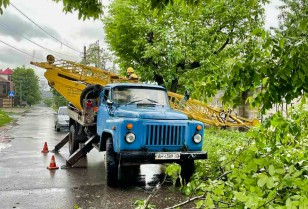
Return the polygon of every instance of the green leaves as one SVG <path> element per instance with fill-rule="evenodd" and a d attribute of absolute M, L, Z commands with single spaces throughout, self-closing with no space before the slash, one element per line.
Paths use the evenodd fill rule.
<path fill-rule="evenodd" d="M 5 8 L 9 5 L 10 1 L 11 0 L 0 0 L 0 15 L 4 14 L 3 13 L 3 6 Z"/>
<path fill-rule="evenodd" d="M 122 1 L 116 0 L 110 5 L 109 16 L 104 20 L 107 36 L 107 40 L 115 54 L 119 59 L 120 64 L 125 70 L 125 66 L 133 66 L 143 80 L 153 80 L 159 83 L 163 82 L 168 89 L 176 90 L 180 92 L 185 90 L 186 88 L 193 89 L 193 97 L 198 98 L 205 99 L 214 95 L 216 91 L 230 84 L 228 78 L 230 70 L 230 62 L 235 63 L 234 58 L 238 57 L 241 52 L 242 44 L 247 38 L 249 33 L 256 28 L 260 28 L 262 20 L 262 1 L 248 0 L 241 0 L 240 2 L 228 1 L 201 1 L 197 4 L 186 4 L 187 1 L 174 1 L 164 6 L 163 12 L 157 13 L 156 9 L 153 10 L 151 6 L 152 1 L 143 1 L 139 0 L 135 1 L 128 0 Z M 243 85 L 242 91 L 250 89 Z M 245 76 L 249 76 L 249 72 L 247 72 Z M 200 83 L 206 84 L 201 87 Z"/>
<path fill-rule="evenodd" d="M 273 188 L 276 178 L 272 176 L 268 176 L 265 174 L 261 174 L 258 176 L 259 178 L 257 185 L 260 187 L 262 187 L 266 185 L 267 188 L 269 189 Z"/>
<path fill-rule="evenodd" d="M 0 112 L 0 127 L 10 122 L 11 120 L 12 122 L 12 119 L 7 113 L 2 111 L 1 109 Z"/>
<path fill-rule="evenodd" d="M 268 170 L 270 175 L 273 176 L 274 176 L 275 172 L 275 167 L 272 165 L 270 165 Z"/>
<path fill-rule="evenodd" d="M 78 18 L 83 20 L 92 18 L 94 19 L 98 19 L 103 13 L 103 6 L 100 0 L 54 0 L 52 1 L 58 2 L 62 1 L 63 5 L 63 11 L 68 12 L 78 11 Z"/>
<path fill-rule="evenodd" d="M 306 208 L 308 200 L 308 181 L 307 177 L 308 169 L 308 163 L 307 159 L 308 155 L 308 106 L 304 104 L 289 112 L 289 118 L 285 118 L 280 114 L 276 114 L 266 121 L 260 127 L 252 129 L 249 133 L 241 133 L 233 131 L 224 131 L 217 129 L 208 129 L 204 143 L 204 148 L 208 151 L 209 159 L 206 161 L 196 161 L 196 172 L 191 181 L 187 185 L 183 186 L 182 190 L 185 194 L 191 196 L 198 195 L 204 195 L 205 199 L 196 201 L 196 208 L 212 208 L 213 206 L 221 208 L 250 208 L 254 209 L 261 208 Z"/>
<path fill-rule="evenodd" d="M 41 96 L 39 88 L 39 82 L 38 78 L 35 74 L 34 70 L 30 68 L 25 68 L 25 66 L 21 66 L 23 67 L 17 67 L 14 71 L 13 75 L 12 76 L 12 81 L 14 82 L 16 89 L 16 97 L 20 99 L 18 100 L 25 101 L 26 101 L 28 105 L 32 105 L 37 104 L 41 101 Z"/>
<path fill-rule="evenodd" d="M 263 187 L 267 182 L 269 178 L 266 174 L 260 174 L 259 176 L 258 185 L 259 187 Z"/>

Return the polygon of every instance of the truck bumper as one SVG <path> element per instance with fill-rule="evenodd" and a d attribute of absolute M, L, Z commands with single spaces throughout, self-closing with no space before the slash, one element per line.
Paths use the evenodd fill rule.
<path fill-rule="evenodd" d="M 201 151 L 182 152 L 178 152 L 180 153 L 180 158 L 178 159 L 156 159 L 155 157 L 157 152 L 153 152 L 135 151 L 121 151 L 118 155 L 120 164 L 124 165 L 127 164 L 144 164 L 148 163 L 155 164 L 169 163 L 176 162 L 174 163 L 181 162 L 188 160 L 196 160 L 207 159 L 207 152 Z"/>

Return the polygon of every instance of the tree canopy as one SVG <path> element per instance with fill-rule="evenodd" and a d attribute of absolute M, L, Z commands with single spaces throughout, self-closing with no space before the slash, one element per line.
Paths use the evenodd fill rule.
<path fill-rule="evenodd" d="M 11 0 L 0 0 L 0 14 L 4 13 L 3 12 L 3 6 L 5 8 L 9 5 L 10 1 Z"/>
<path fill-rule="evenodd" d="M 249 43 L 243 52 L 242 56 L 236 58 L 229 75 L 230 81 L 230 85 L 225 89 L 227 90 L 225 100 L 231 99 L 233 94 L 242 90 L 258 91 L 252 99 L 252 104 L 256 106 L 260 105 L 263 110 L 271 108 L 273 104 L 284 102 L 290 103 L 292 99 L 298 98 L 308 91 L 308 64 L 307 55 L 308 45 L 306 33 L 307 27 L 306 15 L 308 10 L 308 4 L 303 0 L 284 0 L 285 4 L 281 7 L 280 24 L 279 28 L 271 32 L 255 29 L 251 40 L 247 40 Z"/>
<path fill-rule="evenodd" d="M 243 0 L 239 1 L 200 1 L 200 3 L 194 6 L 185 3 L 186 1 L 177 0 L 172 3 L 165 6 L 163 13 L 151 8 L 151 1 L 135 0 L 137 1 L 127 0 L 124 1 L 116 0 L 110 5 L 109 16 L 105 20 L 105 28 L 107 35 L 107 41 L 117 57 L 119 57 L 120 66 L 124 68 L 128 66 L 135 67 L 143 80 L 155 80 L 159 84 L 163 84 L 172 91 L 176 91 L 180 87 L 184 86 L 188 88 L 194 89 L 196 96 L 212 96 L 217 88 L 222 87 L 227 81 L 223 79 L 223 75 L 227 73 L 226 68 L 233 59 L 241 54 L 243 49 L 252 33 L 256 28 L 262 27 L 263 23 L 263 5 L 266 1 Z M 203 90 L 195 91 L 195 86 L 201 86 Z"/>
<path fill-rule="evenodd" d="M 83 20 L 92 18 L 94 19 L 98 19 L 103 13 L 103 5 L 101 1 L 99 0 L 54 0 L 52 1 L 58 2 L 62 2 L 63 4 L 63 11 L 65 12 L 69 12 L 78 11 L 78 18 Z M 3 7 L 5 8 L 10 4 L 10 0 L 0 0 L 0 14 L 4 13 L 3 12 Z"/>
<path fill-rule="evenodd" d="M 267 1 L 242 0 L 238 1 L 200 1 L 196 4 L 192 5 L 183 0 L 174 0 L 168 4 L 164 4 L 163 12 L 152 8 L 152 1 L 130 0 L 121 1 L 117 0 L 110 4 L 109 16 L 104 19 L 107 41 L 117 57 L 123 70 L 132 65 L 140 75 L 142 80 L 154 80 L 159 84 L 165 85 L 169 90 L 183 92 L 185 88 L 191 89 L 193 97 L 204 100 L 212 96 L 220 89 L 225 90 L 223 102 L 234 106 L 243 102 L 242 95 L 250 91 L 256 93 L 249 99 L 254 106 L 259 106 L 264 110 L 271 108 L 273 104 L 285 101 L 289 103 L 293 99 L 307 92 L 307 62 L 305 58 L 307 53 L 307 38 L 305 34 L 307 27 L 305 16 L 307 12 L 307 5 L 304 1 L 286 0 L 282 10 L 280 27 L 273 32 L 267 31 L 263 28 L 263 21 L 264 5 Z"/>
<path fill-rule="evenodd" d="M 41 99 L 41 96 L 39 88 L 39 80 L 35 73 L 33 69 L 23 66 L 21 67 L 17 67 L 14 71 L 12 75 L 12 81 L 14 82 L 16 90 L 16 96 L 19 100 L 21 97 L 21 101 L 26 101 L 28 105 L 33 105 L 39 103 Z"/>
<path fill-rule="evenodd" d="M 63 4 L 63 11 L 65 12 L 69 12 L 78 11 L 78 18 L 83 20 L 92 18 L 94 19 L 98 19 L 103 13 L 103 5 L 101 0 L 54 0 L 52 1 L 58 2 L 62 2 Z M 174 3 L 173 2 L 173 0 L 151 0 L 152 9 L 153 8 L 158 8 L 163 9 L 166 5 Z M 10 0 L 0 0 L 0 14 L 4 13 L 3 12 L 3 6 L 6 7 L 10 4 Z M 185 0 L 187 3 L 192 4 L 196 4 L 200 1 L 198 0 Z"/>

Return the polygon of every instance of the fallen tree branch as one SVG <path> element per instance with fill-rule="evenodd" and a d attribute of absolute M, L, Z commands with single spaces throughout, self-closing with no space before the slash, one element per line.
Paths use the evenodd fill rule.
<path fill-rule="evenodd" d="M 200 195 L 195 197 L 190 198 L 187 200 L 178 204 L 174 205 L 170 207 L 164 208 L 167 209 L 174 209 L 181 206 L 185 205 L 195 200 L 202 199 L 204 198 L 206 193 L 202 194 L 204 195 Z"/>
<path fill-rule="evenodd" d="M 218 180 L 227 175 L 233 172 L 231 171 L 224 173 L 217 177 L 215 180 Z"/>
<path fill-rule="evenodd" d="M 157 194 L 163 184 L 165 183 L 167 175 L 165 175 L 165 177 L 161 184 L 159 184 L 154 188 L 152 192 L 148 197 L 144 203 L 143 207 L 142 208 L 142 209 L 146 209 L 149 204 L 151 199 Z"/>
<path fill-rule="evenodd" d="M 268 201 L 262 205 L 257 208 L 257 209 L 261 208 L 265 206 L 276 199 L 276 195 L 274 198 Z"/>

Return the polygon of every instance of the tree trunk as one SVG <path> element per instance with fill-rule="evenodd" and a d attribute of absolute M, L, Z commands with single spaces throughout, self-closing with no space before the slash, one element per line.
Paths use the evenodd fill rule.
<path fill-rule="evenodd" d="M 246 91 L 244 92 L 242 92 L 241 97 L 241 103 L 239 107 L 238 106 L 239 112 L 238 110 L 239 116 L 240 116 L 244 118 L 249 118 L 249 114 L 250 108 L 248 101 L 247 103 L 246 101 L 248 97 L 248 93 L 250 92 Z M 242 127 L 240 127 L 239 130 L 242 131 L 246 131 L 248 130 Z"/>
<path fill-rule="evenodd" d="M 249 118 L 249 105 L 246 101 L 248 97 L 248 91 L 244 91 L 246 92 L 242 92 L 241 97 L 241 103 L 239 107 L 239 116 L 246 118 Z"/>
<path fill-rule="evenodd" d="M 170 91 L 176 93 L 178 88 L 178 78 L 174 78 L 172 81 Z"/>
<path fill-rule="evenodd" d="M 163 77 L 155 73 L 154 75 L 154 79 L 157 83 L 159 85 L 164 86 L 164 82 Z"/>

